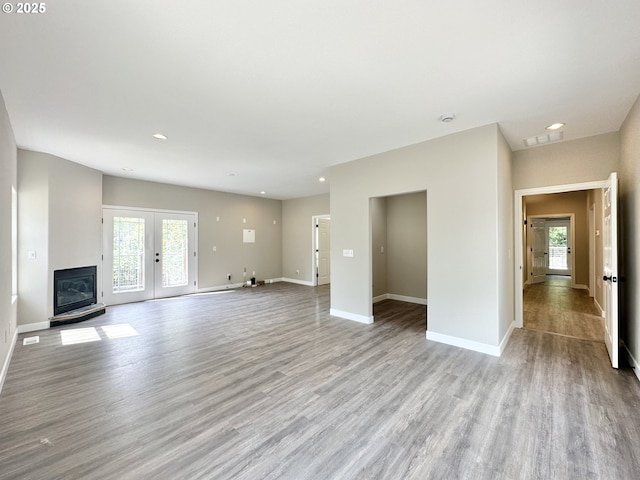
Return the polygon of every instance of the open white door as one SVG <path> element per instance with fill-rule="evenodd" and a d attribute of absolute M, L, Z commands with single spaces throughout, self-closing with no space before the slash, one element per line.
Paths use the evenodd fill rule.
<path fill-rule="evenodd" d="M 326 218 L 319 218 L 317 226 L 317 285 L 325 285 L 330 283 L 330 219 Z"/>
<path fill-rule="evenodd" d="M 534 218 L 529 221 L 530 226 L 529 231 L 529 246 L 531 262 L 531 266 L 530 283 L 540 283 L 545 282 L 546 278 L 547 264 L 546 239 L 546 224 L 545 219 L 539 218 Z"/>
<path fill-rule="evenodd" d="M 604 257 L 604 272 L 605 308 L 605 342 L 613 368 L 618 368 L 619 339 L 618 324 L 618 275 L 617 268 L 618 264 L 617 251 L 617 175 L 614 171 L 609 177 L 607 186 L 603 192 L 604 222 L 604 237 L 603 241 Z"/>

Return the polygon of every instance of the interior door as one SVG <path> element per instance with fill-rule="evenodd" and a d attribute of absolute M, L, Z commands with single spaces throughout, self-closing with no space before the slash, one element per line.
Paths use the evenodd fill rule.
<path fill-rule="evenodd" d="M 545 282 L 546 278 L 547 264 L 546 239 L 546 224 L 545 219 L 539 218 L 529 219 L 530 228 L 529 231 L 529 241 L 531 260 L 531 272 L 530 279 L 531 283 L 540 283 Z"/>
<path fill-rule="evenodd" d="M 619 339 L 618 324 L 618 276 L 617 268 L 618 264 L 617 251 L 617 175 L 615 172 L 610 175 L 607 186 L 603 192 L 604 222 L 604 236 L 603 240 L 604 266 L 605 316 L 605 342 L 613 367 L 618 368 Z"/>
<path fill-rule="evenodd" d="M 103 302 L 108 305 L 141 301 L 157 298 L 187 294 L 195 291 L 195 214 L 188 214 L 104 208 L 103 216 Z"/>
<path fill-rule="evenodd" d="M 325 285 L 330 283 L 330 219 L 324 218 L 318 219 L 317 238 L 317 275 L 318 285 Z"/>

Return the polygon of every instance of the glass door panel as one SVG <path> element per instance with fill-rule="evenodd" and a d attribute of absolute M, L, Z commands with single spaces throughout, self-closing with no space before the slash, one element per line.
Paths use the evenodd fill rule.
<path fill-rule="evenodd" d="M 103 301 L 108 305 L 133 302 L 156 298 L 187 294 L 195 292 L 195 214 L 183 214 L 167 212 L 155 212 L 132 210 L 122 210 L 106 208 L 103 211 L 103 273 Z"/>

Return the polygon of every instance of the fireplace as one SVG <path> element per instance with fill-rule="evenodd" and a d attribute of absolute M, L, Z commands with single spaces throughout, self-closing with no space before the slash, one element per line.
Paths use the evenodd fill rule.
<path fill-rule="evenodd" d="M 97 291 L 96 282 L 97 266 L 87 266 L 85 267 L 73 268 L 54 271 L 54 316 L 73 311 L 97 303 Z"/>

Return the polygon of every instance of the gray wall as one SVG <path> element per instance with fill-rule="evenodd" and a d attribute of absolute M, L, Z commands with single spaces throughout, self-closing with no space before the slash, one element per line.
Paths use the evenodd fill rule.
<path fill-rule="evenodd" d="M 640 270 L 640 208 L 640 96 L 630 111 L 620 130 L 621 150 L 620 173 L 620 208 L 622 228 L 621 237 L 621 259 L 622 271 L 618 273 L 623 280 L 621 284 L 622 330 L 622 337 L 628 348 L 636 368 L 637 376 L 640 363 L 640 278 L 638 274 Z"/>
<path fill-rule="evenodd" d="M 103 180 L 103 205 L 198 212 L 199 225 L 198 232 L 198 289 L 205 290 L 228 285 L 226 274 L 232 273 L 232 283 L 243 283 L 255 270 L 257 279 L 270 279 L 282 277 L 282 201 L 276 200 L 130 179 L 104 175 Z M 256 244 L 244 244 L 242 235 L 243 229 L 254 229 L 256 233 Z M 247 277 L 242 276 L 246 267 Z"/>
<path fill-rule="evenodd" d="M 0 383 L 0 389 L 8 366 L 9 354 L 17 328 L 17 303 L 13 301 L 12 296 L 12 186 L 17 189 L 17 154 L 16 145 L 13 133 L 2 95 L 0 94 L 0 247 Z"/>
<path fill-rule="evenodd" d="M 427 220 L 428 241 L 429 315 L 429 332 L 439 335 L 441 339 L 458 339 L 496 348 L 501 342 L 502 314 L 512 324 L 513 296 L 499 290 L 499 286 L 508 283 L 513 260 L 509 246 L 513 228 L 512 218 L 498 219 L 509 206 L 502 205 L 506 196 L 512 204 L 509 179 L 499 175 L 499 162 L 508 161 L 503 158 L 501 134 L 496 124 L 470 130 L 331 167 L 332 267 L 331 309 L 332 314 L 370 322 L 372 314 L 372 286 L 370 211 L 370 198 L 426 190 L 429 198 Z M 342 249 L 354 249 L 354 258 L 342 257 Z"/>
<path fill-rule="evenodd" d="M 618 131 L 582 139 L 552 144 L 544 146 L 517 151 L 513 153 L 513 190 L 606 180 L 610 173 L 617 170 L 619 157 L 619 136 Z"/>
<path fill-rule="evenodd" d="M 101 289 L 100 273 L 101 263 L 101 229 L 102 175 L 99 171 L 44 153 L 18 150 L 19 186 L 19 290 L 18 323 L 23 326 L 45 323 L 53 314 L 53 270 L 91 265 L 98 265 L 98 290 Z M 33 259 L 27 258 L 30 251 L 37 256 Z"/>
<path fill-rule="evenodd" d="M 313 239 L 312 216 L 325 215 L 330 214 L 329 195 L 324 194 L 282 201 L 282 277 L 291 280 L 308 284 L 313 284 Z"/>
<path fill-rule="evenodd" d="M 378 297 L 387 298 L 384 295 L 388 294 L 387 277 L 387 259 L 388 253 L 387 230 L 387 197 L 373 198 L 370 201 L 372 241 L 372 293 L 373 301 L 376 301 Z M 384 253 L 380 250 L 383 249 Z"/>
<path fill-rule="evenodd" d="M 427 203 L 426 192 L 417 192 L 409 194 L 387 197 L 387 251 L 386 255 L 387 271 L 387 293 L 427 301 Z"/>

